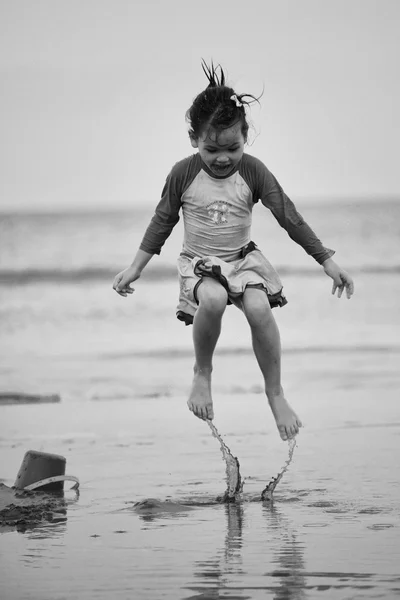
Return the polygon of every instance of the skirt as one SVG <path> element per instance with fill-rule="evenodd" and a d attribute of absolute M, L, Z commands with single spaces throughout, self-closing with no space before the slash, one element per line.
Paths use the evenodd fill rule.
<path fill-rule="evenodd" d="M 192 257 L 184 252 L 179 256 L 177 264 L 180 288 L 179 301 L 176 314 L 177 318 L 187 325 L 191 325 L 198 306 L 197 291 L 204 277 L 210 277 L 218 281 L 226 289 L 228 296 L 228 304 L 233 304 L 242 309 L 241 299 L 247 287 L 257 288 L 264 291 L 267 295 L 271 308 L 284 306 L 288 302 L 282 292 L 282 284 L 278 274 L 254 243 L 250 243 L 242 249 L 241 256 L 236 260 L 227 262 L 217 257 L 210 256 L 204 257 Z"/>

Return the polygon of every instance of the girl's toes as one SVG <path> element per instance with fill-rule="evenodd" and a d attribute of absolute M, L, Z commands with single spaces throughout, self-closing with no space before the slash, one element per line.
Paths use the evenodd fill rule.
<path fill-rule="evenodd" d="M 285 441 L 288 439 L 288 435 L 285 427 L 283 426 L 278 427 L 278 428 L 280 435 L 281 439 Z"/>

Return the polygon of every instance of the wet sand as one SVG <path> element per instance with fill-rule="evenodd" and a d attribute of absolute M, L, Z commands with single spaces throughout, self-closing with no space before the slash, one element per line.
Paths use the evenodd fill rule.
<path fill-rule="evenodd" d="M 285 357 L 286 392 L 304 422 L 292 464 L 274 493 L 274 502 L 260 502 L 261 490 L 283 465 L 288 455 L 288 445 L 280 440 L 261 390 L 254 384 L 254 359 L 249 356 L 218 356 L 215 378 L 215 423 L 234 455 L 239 457 L 244 485 L 242 501 L 228 506 L 215 501 L 226 490 L 225 469 L 218 443 L 205 423 L 198 420 L 186 409 L 185 390 L 191 356 L 162 361 L 150 358 L 136 359 L 134 370 L 124 358 L 100 381 L 105 366 L 94 361 L 80 365 L 80 395 L 73 393 L 79 374 L 79 363 L 70 363 L 52 372 L 52 382 L 71 380 L 71 387 L 58 404 L 0 406 L 1 483 L 12 487 L 25 451 L 33 449 L 65 455 L 67 459 L 67 474 L 79 477 L 81 485 L 79 498 L 66 484 L 65 511 L 19 528 L 9 528 L 0 535 L 0 597 L 8 600 L 27 599 L 55 600 L 65 598 L 215 599 L 302 598 L 393 598 L 400 592 L 399 497 L 398 455 L 400 427 L 398 354 L 346 352 L 309 355 L 289 354 Z M 140 398 L 140 379 L 143 367 L 156 374 L 153 393 Z M 112 397 L 119 385 L 130 393 Z M 165 396 L 169 380 L 177 392 Z M 224 386 L 229 377 L 229 394 Z"/>

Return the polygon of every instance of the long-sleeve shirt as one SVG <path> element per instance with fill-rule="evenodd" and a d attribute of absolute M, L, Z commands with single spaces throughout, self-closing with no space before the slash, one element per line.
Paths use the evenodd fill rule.
<path fill-rule="evenodd" d="M 161 249 L 180 217 L 179 213 L 182 209 L 184 224 L 183 252 L 191 256 L 215 256 L 228 262 L 237 259 L 243 247 L 251 241 L 252 208 L 259 200 L 270 210 L 280 225 L 287 231 L 288 235 L 320 264 L 333 255 L 334 251 L 325 247 L 302 217 L 270 171 L 259 159 L 244 153 L 234 172 L 228 178 L 213 178 L 197 153 L 175 164 L 168 176 L 158 205 L 143 238 L 140 248 L 151 254 L 160 254 Z"/>

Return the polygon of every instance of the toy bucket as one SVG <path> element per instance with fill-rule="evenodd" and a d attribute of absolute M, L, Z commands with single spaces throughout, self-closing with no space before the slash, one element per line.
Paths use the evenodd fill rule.
<path fill-rule="evenodd" d="M 14 487 L 18 489 L 31 490 L 38 490 L 48 492 L 63 492 L 64 481 L 73 481 L 75 484 L 72 489 L 78 489 L 79 485 L 79 481 L 76 477 L 65 475 L 66 465 L 66 460 L 63 456 L 31 450 L 26 452 L 15 481 Z"/>

